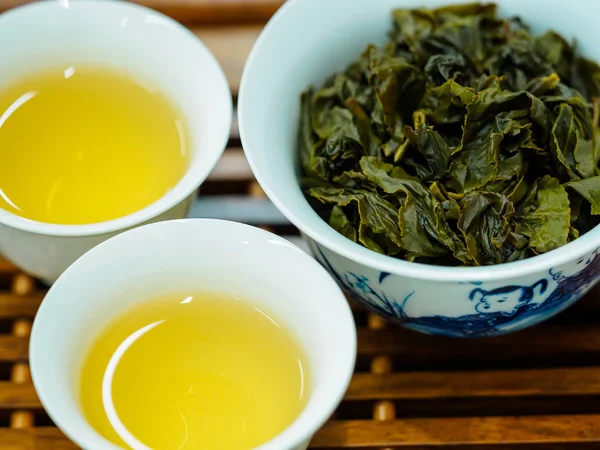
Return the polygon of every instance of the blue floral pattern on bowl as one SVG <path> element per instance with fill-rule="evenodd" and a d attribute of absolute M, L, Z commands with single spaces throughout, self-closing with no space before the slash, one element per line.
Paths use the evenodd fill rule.
<path fill-rule="evenodd" d="M 543 321 L 565 309 L 586 293 L 600 278 L 600 248 L 576 261 L 549 270 L 544 278 L 530 280 L 525 277 L 516 277 L 512 285 L 497 285 L 493 283 L 456 281 L 452 283 L 445 283 L 421 281 L 420 286 L 416 284 L 416 280 L 385 272 L 379 272 L 349 260 L 329 251 L 307 237 L 308 243 L 316 258 L 331 274 L 346 292 L 365 306 L 386 318 L 409 328 L 426 333 L 460 337 L 481 337 L 498 335 L 518 330 Z"/>

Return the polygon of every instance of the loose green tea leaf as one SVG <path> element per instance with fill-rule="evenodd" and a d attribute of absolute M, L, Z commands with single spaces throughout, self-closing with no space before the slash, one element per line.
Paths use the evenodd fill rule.
<path fill-rule="evenodd" d="M 333 75 L 319 90 L 308 89 L 302 96 L 299 146 L 303 191 L 317 212 L 341 235 L 374 251 L 410 261 L 447 265 L 490 265 L 518 260 L 561 247 L 600 223 L 600 128 L 600 65 L 581 57 L 573 45 L 552 30 L 534 37 L 520 18 L 498 18 L 495 5 L 474 3 L 433 9 L 400 9 L 393 11 L 389 42 L 380 47 L 370 45 L 344 72 Z"/>
<path fill-rule="evenodd" d="M 586 179 L 573 181 L 566 183 L 566 186 L 574 190 L 590 203 L 591 207 L 591 213 L 595 215 L 600 214 L 600 175 Z"/>
<path fill-rule="evenodd" d="M 517 230 L 529 238 L 529 245 L 535 253 L 542 253 L 555 249 L 567 243 L 570 226 L 571 214 L 569 208 L 569 199 L 567 193 L 558 180 L 547 175 L 542 178 L 532 189 L 532 194 L 519 205 L 519 210 L 516 216 Z"/>

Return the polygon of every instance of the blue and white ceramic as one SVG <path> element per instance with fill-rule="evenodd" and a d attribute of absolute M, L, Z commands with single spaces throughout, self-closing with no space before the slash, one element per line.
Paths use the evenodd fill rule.
<path fill-rule="evenodd" d="M 600 248 L 565 264 L 548 269 L 546 273 L 524 276 L 515 275 L 509 279 L 482 281 L 461 281 L 459 269 L 454 269 L 457 273 L 456 281 L 437 282 L 411 278 L 374 269 L 341 256 L 308 238 L 309 245 L 317 259 L 334 277 L 345 290 L 365 306 L 387 318 L 412 329 L 426 333 L 463 337 L 491 336 L 511 332 L 540 322 L 558 313 L 573 303 L 589 290 L 600 276 Z"/>
<path fill-rule="evenodd" d="M 595 229 L 565 247 L 527 260 L 494 266 L 467 268 L 440 267 L 407 262 L 380 255 L 348 240 L 331 228 L 310 207 L 299 188 L 297 150 L 300 93 L 309 85 L 320 85 L 332 73 L 342 70 L 370 43 L 383 44 L 391 27 L 390 11 L 398 7 L 439 6 L 468 0 L 288 0 L 265 28 L 251 53 L 243 76 L 238 105 L 241 136 L 246 153 L 255 175 L 268 196 L 289 220 L 301 230 L 314 255 L 344 289 L 366 306 L 386 317 L 418 331 L 453 336 L 489 336 L 510 332 L 541 322 L 572 304 L 600 279 L 600 229 Z M 600 14 L 600 2 L 593 0 L 562 1 L 558 0 L 498 0 L 500 15 L 520 15 L 538 33 L 550 28 L 577 40 L 579 51 L 596 60 L 600 60 L 596 19 Z"/>

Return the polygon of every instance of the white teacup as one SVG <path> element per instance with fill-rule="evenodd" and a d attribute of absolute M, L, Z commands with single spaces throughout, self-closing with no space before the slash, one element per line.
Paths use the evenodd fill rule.
<path fill-rule="evenodd" d="M 146 8 L 126 2 L 101 0 L 77 1 L 62 0 L 50 2 L 40 2 L 15 9 L 0 15 L 0 90 L 26 75 L 43 69 L 63 65 L 67 68 L 78 64 L 107 66 L 139 75 L 159 87 L 180 109 L 188 122 L 193 157 L 188 171 L 176 186 L 158 201 L 135 213 L 106 222 L 87 225 L 54 225 L 27 220 L 0 209 L 0 252 L 26 271 L 51 283 L 76 259 L 95 245 L 122 231 L 144 223 L 186 216 L 197 188 L 206 178 L 222 154 L 227 142 L 232 116 L 232 101 L 227 81 L 218 63 L 206 47 L 185 27 L 163 15 Z"/>
<path fill-rule="evenodd" d="M 210 290 L 233 294 L 273 314 L 299 340 L 307 355 L 312 391 L 307 405 L 298 418 L 282 433 L 259 448 L 263 450 L 304 450 L 312 436 L 332 414 L 345 392 L 353 371 L 356 349 L 356 334 L 352 314 L 341 290 L 323 268 L 308 255 L 284 239 L 254 227 L 232 222 L 204 219 L 190 219 L 163 222 L 140 227 L 110 239 L 91 250 L 69 267 L 51 288 L 38 311 L 31 334 L 30 353 L 32 377 L 39 396 L 47 412 L 59 428 L 78 445 L 89 450 L 117 449 L 90 426 L 84 417 L 78 399 L 79 377 L 84 358 L 94 338 L 114 319 L 140 301 L 176 290 Z"/>

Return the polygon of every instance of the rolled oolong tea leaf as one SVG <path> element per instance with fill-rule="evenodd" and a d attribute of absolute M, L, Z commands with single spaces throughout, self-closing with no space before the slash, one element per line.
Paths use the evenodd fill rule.
<path fill-rule="evenodd" d="M 302 95 L 299 150 L 303 177 L 301 183 L 304 193 L 317 212 L 341 235 L 374 251 L 405 260 L 433 264 L 462 266 L 496 264 L 519 260 L 553 250 L 586 233 L 600 222 L 600 127 L 600 65 L 581 56 L 573 45 L 552 30 L 535 37 L 519 17 L 498 18 L 495 5 L 474 3 L 431 9 L 399 9 L 392 12 L 392 27 L 387 43 L 379 47 L 370 44 L 344 72 L 332 75 L 318 91 L 310 88 Z"/>

